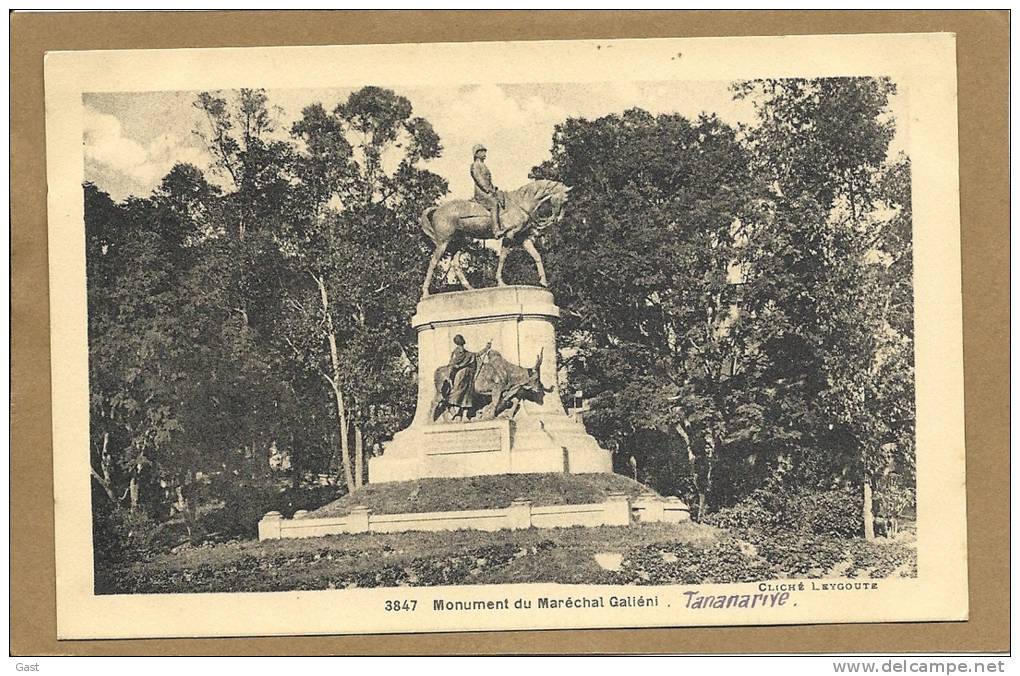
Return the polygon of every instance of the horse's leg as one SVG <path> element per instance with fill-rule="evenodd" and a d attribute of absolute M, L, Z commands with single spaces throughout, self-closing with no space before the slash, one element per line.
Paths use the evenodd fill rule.
<path fill-rule="evenodd" d="M 422 297 L 428 297 L 430 285 L 434 274 L 435 268 L 439 261 L 445 253 L 450 241 L 448 240 L 441 243 L 437 243 L 436 247 L 430 260 L 422 289 Z"/>
<path fill-rule="evenodd" d="M 542 260 L 538 251 L 532 239 L 530 238 L 525 239 L 522 245 L 524 248 L 531 256 L 535 262 L 540 279 L 540 284 L 546 287 L 548 286 L 548 282 Z"/>
<path fill-rule="evenodd" d="M 461 264 L 462 251 L 458 251 L 453 258 L 452 266 L 455 274 L 462 286 L 467 289 L 473 289 L 474 287 L 470 283 L 464 273 Z"/>
<path fill-rule="evenodd" d="M 500 240 L 496 276 L 497 286 L 505 286 L 502 275 L 504 264 L 507 254 L 508 249 L 505 238 Z"/>

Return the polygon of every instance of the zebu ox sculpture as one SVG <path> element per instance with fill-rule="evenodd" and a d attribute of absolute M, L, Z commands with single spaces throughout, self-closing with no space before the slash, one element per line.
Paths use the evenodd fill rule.
<path fill-rule="evenodd" d="M 539 353 L 534 368 L 527 368 L 510 363 L 497 351 L 489 349 L 478 366 L 472 383 L 474 406 L 465 412 L 464 420 L 489 420 L 512 407 L 511 416 L 516 413 L 521 401 L 526 399 L 540 403 L 546 391 L 541 382 L 541 368 L 543 353 Z M 436 421 L 453 407 L 448 398 L 451 387 L 451 366 L 445 365 L 436 369 L 434 379 L 436 393 L 431 408 L 431 420 Z"/>

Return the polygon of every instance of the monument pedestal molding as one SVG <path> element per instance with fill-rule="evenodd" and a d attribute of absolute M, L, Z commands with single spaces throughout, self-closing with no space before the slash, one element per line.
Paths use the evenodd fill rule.
<path fill-rule="evenodd" d="M 554 322 L 560 317 L 551 292 L 543 288 L 527 286 L 505 286 L 431 295 L 419 302 L 412 324 L 418 335 L 419 362 L 417 407 L 412 423 L 384 446 L 384 455 L 369 459 L 370 483 L 409 480 L 425 477 L 458 477 L 491 474 L 557 472 L 582 473 L 612 472 L 611 457 L 585 430 L 582 424 L 565 414 L 557 384 L 557 359 Z M 506 413 L 491 420 L 463 422 L 431 421 L 431 407 L 435 393 L 434 370 L 449 363 L 454 335 L 463 335 L 468 351 L 479 352 L 488 342 L 508 361 L 530 369 L 542 353 L 541 378 L 545 393 L 541 403 L 523 400 L 511 419 Z"/>

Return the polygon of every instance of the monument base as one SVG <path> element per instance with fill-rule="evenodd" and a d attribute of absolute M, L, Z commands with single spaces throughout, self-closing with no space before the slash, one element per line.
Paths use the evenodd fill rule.
<path fill-rule="evenodd" d="M 609 452 L 599 447 L 595 439 L 586 433 L 582 425 L 566 415 L 536 415 L 523 409 L 516 418 L 463 423 L 454 425 L 431 425 L 413 426 L 399 433 L 386 446 L 384 455 L 369 459 L 370 483 L 410 480 L 425 477 L 464 477 L 482 475 L 546 473 L 600 473 L 613 471 Z"/>
<path fill-rule="evenodd" d="M 432 295 L 420 302 L 411 324 L 418 333 L 418 398 L 413 422 L 384 446 L 384 455 L 369 459 L 370 483 L 409 480 L 426 477 L 461 477 L 483 475 L 556 472 L 575 473 L 608 473 L 612 471 L 611 455 L 587 434 L 581 422 L 565 414 L 558 391 L 554 322 L 560 313 L 547 289 L 524 286 L 506 286 Z M 450 422 L 432 419 L 436 369 L 449 363 L 455 335 L 463 337 L 468 350 L 476 352 L 488 344 L 511 364 L 537 369 L 539 364 L 542 396 L 535 400 L 521 401 L 512 416 L 472 422 Z"/>

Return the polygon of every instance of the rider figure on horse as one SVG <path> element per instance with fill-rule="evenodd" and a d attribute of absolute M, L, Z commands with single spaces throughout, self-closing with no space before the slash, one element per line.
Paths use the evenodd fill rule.
<path fill-rule="evenodd" d="M 505 207 L 505 196 L 493 185 L 490 170 L 485 164 L 487 150 L 482 144 L 478 144 L 473 147 L 473 162 L 471 166 L 471 174 L 474 184 L 474 195 L 473 200 L 484 207 L 491 214 L 493 235 L 497 239 L 504 235 L 506 230 L 501 227 L 499 214 L 501 209 Z"/>

